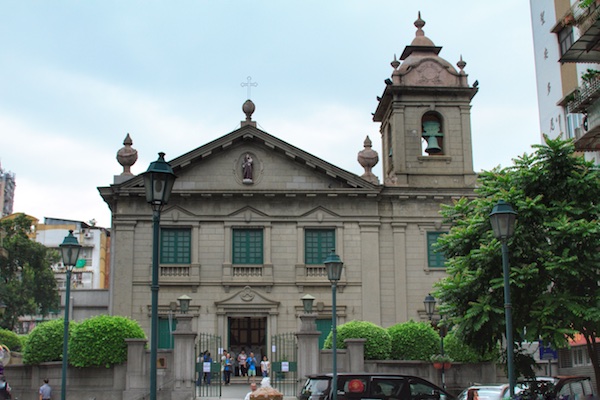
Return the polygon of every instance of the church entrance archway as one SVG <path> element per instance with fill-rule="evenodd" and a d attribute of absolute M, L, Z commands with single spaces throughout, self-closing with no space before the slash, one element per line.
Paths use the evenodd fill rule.
<path fill-rule="evenodd" d="M 236 357 L 243 349 L 248 356 L 253 351 L 258 364 L 264 355 L 267 354 L 267 317 L 228 317 L 229 345 L 230 350 Z M 236 364 L 236 375 L 239 375 L 238 366 Z"/>
<path fill-rule="evenodd" d="M 262 288 L 257 290 L 248 285 L 232 293 L 229 297 L 215 303 L 217 319 L 218 334 L 224 338 L 224 345 L 228 351 L 232 353 L 235 362 L 242 349 L 248 354 L 253 351 L 259 365 L 263 355 L 269 356 L 271 347 L 270 336 L 277 333 L 277 317 L 279 313 L 279 302 L 269 298 L 267 293 Z M 236 364 L 236 376 L 240 372 Z M 258 368 L 256 374 L 260 374 Z"/>

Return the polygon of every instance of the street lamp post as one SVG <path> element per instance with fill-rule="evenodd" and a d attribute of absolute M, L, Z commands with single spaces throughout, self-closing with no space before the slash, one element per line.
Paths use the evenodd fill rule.
<path fill-rule="evenodd" d="M 332 400 L 337 400 L 337 321 L 336 296 L 337 282 L 341 279 L 341 275 L 343 267 L 343 263 L 338 255 L 337 255 L 333 249 L 324 262 L 325 266 L 326 266 L 328 278 L 332 285 L 332 350 L 333 348 L 332 357 Z"/>
<path fill-rule="evenodd" d="M 65 237 L 63 241 L 59 246 L 61 251 L 63 264 L 66 269 L 66 287 L 65 298 L 64 319 L 63 342 L 62 374 L 61 389 L 61 399 L 66 400 L 67 369 L 68 367 L 68 350 L 69 328 L 69 319 L 70 297 L 71 279 L 72 269 L 76 266 L 80 251 L 82 246 L 79 243 L 77 239 L 73 234 L 73 230 L 69 230 L 69 234 Z"/>
<path fill-rule="evenodd" d="M 424 300 L 424 306 L 430 322 L 433 326 L 433 315 L 435 311 L 436 299 L 429 293 Z M 443 357 L 445 355 L 444 348 L 444 339 L 446 332 L 445 327 L 441 324 L 437 324 L 438 332 L 440 336 L 440 353 Z M 443 362 L 441 370 L 441 377 L 442 387 L 446 390 L 445 373 L 445 362 Z"/>
<path fill-rule="evenodd" d="M 509 381 L 510 397 L 513 398 L 515 393 L 514 351 L 514 347 L 512 321 L 512 307 L 510 295 L 509 256 L 507 241 L 513 234 L 517 214 L 510 205 L 503 200 L 499 200 L 492 210 L 489 216 L 493 230 L 494 236 L 502 242 L 502 258 L 504 285 L 505 313 L 507 360 L 508 377 Z"/>
<path fill-rule="evenodd" d="M 157 359 L 158 337 L 158 296 L 159 286 L 158 282 L 159 274 L 158 264 L 159 250 L 160 216 L 162 208 L 168 203 L 176 177 L 171 167 L 164 159 L 165 153 L 160 152 L 157 160 L 151 163 L 147 171 L 143 174 L 146 197 L 146 201 L 151 205 L 153 212 L 153 237 L 151 299 L 151 341 L 150 345 L 151 349 L 150 360 L 150 400 L 156 400 L 157 396 Z"/>

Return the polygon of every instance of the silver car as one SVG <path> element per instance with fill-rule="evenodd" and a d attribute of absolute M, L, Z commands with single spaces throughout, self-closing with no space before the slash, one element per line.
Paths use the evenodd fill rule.
<path fill-rule="evenodd" d="M 499 384 L 497 385 L 474 385 L 464 390 L 457 396 L 456 400 L 466 400 L 468 390 L 473 389 L 477 389 L 478 393 L 479 400 L 500 400 L 510 397 L 509 392 L 509 384 Z M 517 391 L 516 387 L 514 391 Z"/>

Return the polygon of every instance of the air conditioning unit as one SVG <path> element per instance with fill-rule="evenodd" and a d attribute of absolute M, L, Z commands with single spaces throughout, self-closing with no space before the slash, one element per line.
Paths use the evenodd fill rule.
<path fill-rule="evenodd" d="M 93 238 L 93 234 L 92 232 L 88 232 L 84 234 L 84 238 L 89 239 Z"/>

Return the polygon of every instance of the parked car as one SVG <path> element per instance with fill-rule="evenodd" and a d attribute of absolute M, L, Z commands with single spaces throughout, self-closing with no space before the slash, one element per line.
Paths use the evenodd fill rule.
<path fill-rule="evenodd" d="M 500 400 L 510 397 L 509 392 L 509 384 L 495 384 L 493 385 L 475 385 L 471 386 L 464 390 L 457 396 L 456 400 L 466 400 L 468 390 L 473 389 L 477 389 L 478 393 L 479 400 Z M 515 387 L 515 393 L 517 394 L 520 390 Z"/>
<path fill-rule="evenodd" d="M 337 400 L 373 399 L 396 400 L 454 400 L 454 396 L 450 394 L 441 388 L 426 380 L 415 376 L 391 374 L 347 373 L 339 373 L 337 381 Z M 330 400 L 332 396 L 331 390 L 332 374 L 317 374 L 309 376 L 297 398 L 301 400 Z"/>
<path fill-rule="evenodd" d="M 531 380 L 526 380 L 517 384 L 523 389 L 519 396 L 525 400 L 585 400 L 598 399 L 590 378 L 586 376 L 557 376 L 551 377 L 545 376 L 541 376 Z"/>

